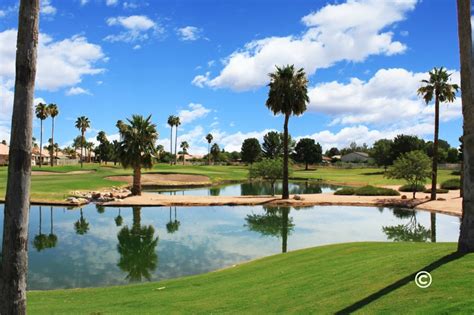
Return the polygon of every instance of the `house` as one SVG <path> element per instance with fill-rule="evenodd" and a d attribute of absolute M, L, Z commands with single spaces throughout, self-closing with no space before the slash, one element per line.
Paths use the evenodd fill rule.
<path fill-rule="evenodd" d="M 42 150 L 40 159 L 40 151 L 39 147 L 35 146 L 37 147 L 33 147 L 32 152 L 32 165 L 40 165 L 40 161 L 41 161 L 41 165 L 48 165 L 50 162 L 50 156 L 48 150 L 44 149 Z"/>
<path fill-rule="evenodd" d="M 1 143 L 0 144 L 0 165 L 7 165 L 8 163 L 9 149 L 8 145 Z"/>
<path fill-rule="evenodd" d="M 343 162 L 350 163 L 367 163 L 372 161 L 372 158 L 369 157 L 368 153 L 362 152 L 353 152 L 346 154 L 341 157 L 341 161 Z"/>
<path fill-rule="evenodd" d="M 322 159 L 322 163 L 325 164 L 330 164 L 332 162 L 332 158 L 331 157 L 323 156 Z"/>

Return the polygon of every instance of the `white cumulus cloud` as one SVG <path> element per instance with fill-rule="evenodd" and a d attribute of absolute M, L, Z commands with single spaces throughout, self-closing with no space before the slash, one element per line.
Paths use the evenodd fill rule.
<path fill-rule="evenodd" d="M 201 37 L 202 29 L 199 28 L 194 26 L 184 26 L 186 27 L 179 28 L 177 29 L 177 33 L 181 40 L 186 41 L 193 41 L 197 40 Z"/>
<path fill-rule="evenodd" d="M 181 110 L 178 113 L 178 115 L 182 124 L 187 124 L 197 119 L 205 117 L 209 113 L 212 111 L 201 104 L 191 103 L 188 106 L 189 109 Z"/>
<path fill-rule="evenodd" d="M 106 22 L 108 26 L 119 26 L 125 29 L 125 30 L 117 34 L 112 34 L 105 37 L 104 40 L 111 42 L 125 42 L 130 43 L 138 41 L 143 41 L 147 40 L 152 36 L 161 35 L 165 30 L 157 23 L 146 16 L 142 15 L 133 15 L 127 17 L 123 16 L 107 18 Z"/>
<path fill-rule="evenodd" d="M 341 61 L 361 62 L 371 55 L 391 55 L 403 53 L 407 48 L 404 44 L 393 39 L 394 34 L 386 29 L 405 19 L 407 13 L 415 8 L 417 0 L 384 1 L 376 0 L 349 0 L 344 3 L 325 6 L 321 9 L 302 18 L 302 21 L 307 28 L 301 35 L 291 35 L 282 37 L 274 36 L 252 41 L 226 58 L 221 72 L 214 78 L 202 76 L 194 80 L 194 84 L 216 88 L 228 88 L 239 91 L 257 88 L 266 84 L 268 80 L 268 73 L 274 70 L 275 65 L 294 64 L 298 67 L 303 67 L 309 75 L 314 74 L 317 69 L 328 68 Z"/>

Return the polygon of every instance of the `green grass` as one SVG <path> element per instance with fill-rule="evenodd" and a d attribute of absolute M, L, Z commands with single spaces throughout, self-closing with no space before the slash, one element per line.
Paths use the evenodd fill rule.
<path fill-rule="evenodd" d="M 31 197 L 33 201 L 64 200 L 74 190 L 95 190 L 115 186 L 124 186 L 124 182 L 115 182 L 104 178 L 115 175 L 130 175 L 132 171 L 123 169 L 119 166 L 114 167 L 110 162 L 107 166 L 95 164 L 85 164 L 84 169 L 94 171 L 88 174 L 52 175 L 33 176 Z M 297 170 L 293 173 L 293 179 L 318 179 L 326 182 L 353 185 L 376 185 L 403 184 L 403 181 L 384 178 L 382 169 L 350 169 L 321 168 L 309 171 Z M 213 183 L 236 181 L 244 181 L 248 179 L 248 170 L 246 166 L 207 166 L 179 165 L 171 166 L 167 164 L 157 164 L 150 170 L 143 170 L 147 172 L 174 173 L 204 175 L 209 177 Z M 81 170 L 80 165 L 75 166 L 69 166 L 51 167 L 47 166 L 32 168 L 36 171 L 45 171 L 62 173 Z M 0 196 L 4 195 L 6 189 L 7 167 L 0 167 Z M 450 174 L 452 172 L 441 170 L 438 178 L 439 182 L 446 180 L 460 178 Z"/>
<path fill-rule="evenodd" d="M 50 291 L 36 291 L 28 293 L 28 306 L 30 314 L 61 314 L 190 313 L 334 313 L 356 304 L 358 313 L 474 313 L 474 296 L 471 291 L 474 278 L 474 253 L 455 260 L 446 257 L 455 250 L 456 245 L 452 243 L 352 243 L 318 247 L 269 257 L 224 270 L 196 276 L 143 284 L 100 288 Z M 432 285 L 426 289 L 420 289 L 414 283 L 412 274 L 421 270 L 429 270 L 433 278 Z"/>
<path fill-rule="evenodd" d="M 402 180 L 385 178 L 384 175 L 383 169 L 375 168 L 366 168 L 342 169 L 326 167 L 322 167 L 315 170 L 306 171 L 302 170 L 296 171 L 293 174 L 293 178 L 298 179 L 316 179 L 331 183 L 345 185 L 356 185 L 360 186 L 367 185 L 400 185 L 407 184 Z M 438 170 L 438 182 L 442 182 L 449 179 L 455 178 L 459 178 L 459 176 L 452 175 L 452 171 L 446 170 Z"/>

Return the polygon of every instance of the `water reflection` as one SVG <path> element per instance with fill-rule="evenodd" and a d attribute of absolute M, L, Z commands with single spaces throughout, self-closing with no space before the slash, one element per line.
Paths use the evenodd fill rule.
<path fill-rule="evenodd" d="M 74 223 L 74 227 L 76 234 L 81 235 L 85 235 L 89 230 L 89 224 L 85 219 L 83 215 L 83 210 L 81 207 L 80 212 L 80 216 L 79 220 Z"/>
<path fill-rule="evenodd" d="M 41 206 L 31 206 L 29 233 L 33 250 L 29 254 L 29 289 L 51 289 L 99 286 L 123 284 L 133 281 L 159 280 L 207 272 L 268 255 L 321 245 L 345 242 L 372 241 L 457 241 L 459 222 L 458 218 L 444 215 L 389 208 L 324 206 L 299 208 L 250 206 L 220 207 L 192 207 L 100 208 L 89 205 L 82 208 L 66 209 Z M 3 210 L 0 204 L 0 223 L 3 219 Z"/>
<path fill-rule="evenodd" d="M 178 193 L 184 195 L 221 196 L 236 196 L 240 195 L 244 196 L 251 195 L 272 195 L 273 191 L 271 183 L 263 181 L 254 181 L 252 182 L 240 183 L 227 185 L 188 189 L 171 191 L 167 190 L 158 190 L 157 193 L 166 194 L 174 194 Z M 324 184 L 314 181 L 305 181 L 303 182 L 289 182 L 289 188 L 290 194 L 317 194 L 325 192 L 333 192 L 339 188 L 339 186 Z M 275 194 L 282 194 L 282 183 L 278 181 L 275 185 Z"/>
<path fill-rule="evenodd" d="M 169 216 L 169 221 L 166 225 L 167 232 L 171 234 L 174 233 L 179 230 L 180 223 L 181 222 L 177 220 L 177 209 L 178 208 L 174 207 L 174 220 L 172 220 L 172 207 L 170 207 Z"/>
<path fill-rule="evenodd" d="M 51 205 L 50 210 L 50 233 L 47 235 L 42 233 L 42 206 L 39 206 L 39 230 L 38 234 L 34 236 L 33 244 L 34 248 L 39 252 L 46 249 L 53 248 L 57 245 L 58 238 L 57 237 L 54 233 L 53 211 L 53 207 Z"/>
<path fill-rule="evenodd" d="M 408 219 L 408 222 L 401 224 L 390 226 L 383 226 L 382 229 L 387 236 L 388 240 L 399 241 L 425 242 L 432 237 L 431 230 L 426 228 L 417 221 L 417 214 L 415 210 L 394 209 L 393 214 L 397 217 L 403 219 Z M 435 242 L 434 237 L 431 241 Z"/>
<path fill-rule="evenodd" d="M 123 227 L 119 232 L 117 236 L 118 240 L 117 250 L 120 255 L 118 266 L 121 270 L 127 273 L 126 279 L 132 282 L 137 281 L 141 281 L 142 279 L 151 280 L 151 276 L 157 267 L 158 257 L 155 251 L 158 243 L 158 237 L 154 237 L 155 230 L 151 225 L 145 226 L 141 225 L 141 207 L 133 207 L 133 223 L 131 229 L 127 226 Z"/>
<path fill-rule="evenodd" d="M 287 245 L 288 237 L 293 229 L 294 225 L 292 218 L 289 218 L 290 208 L 285 206 L 273 207 L 268 207 L 264 206 L 263 208 L 265 212 L 264 214 L 251 214 L 246 217 L 246 226 L 251 231 L 257 232 L 265 236 L 271 236 L 281 238 L 282 245 L 281 246 L 281 253 L 287 253 Z"/>

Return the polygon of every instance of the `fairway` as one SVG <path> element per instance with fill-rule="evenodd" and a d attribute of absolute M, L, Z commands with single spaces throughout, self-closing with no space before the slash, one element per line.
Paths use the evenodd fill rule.
<path fill-rule="evenodd" d="M 28 292 L 28 310 L 34 314 L 68 313 L 87 314 L 112 313 L 116 314 L 135 313 L 263 313 L 306 313 L 310 312 L 325 313 L 356 311 L 363 313 L 472 313 L 474 309 L 474 298 L 472 290 L 474 254 L 459 257 L 452 254 L 456 247 L 453 243 L 351 243 L 312 248 L 269 257 L 219 271 L 201 275 L 153 283 L 103 288 Z M 429 271 L 433 278 L 432 286 L 422 290 L 414 284 L 414 273 L 421 270 Z"/>
<path fill-rule="evenodd" d="M 104 189 L 114 186 L 126 186 L 125 182 L 113 181 L 105 178 L 110 176 L 131 175 L 132 171 L 128 169 L 124 169 L 120 166 L 110 163 L 107 165 L 87 164 L 81 169 L 79 165 L 54 167 L 44 166 L 40 168 L 34 166 L 33 171 L 57 172 L 62 174 L 54 175 L 50 174 L 32 177 L 32 190 L 31 197 L 32 201 L 60 201 L 66 199 L 72 191 L 84 191 Z M 292 180 L 316 180 L 334 184 L 361 186 L 366 185 L 403 185 L 404 181 L 384 178 L 383 169 L 373 168 L 361 168 L 347 169 L 324 167 L 320 167 L 309 171 L 297 170 L 293 171 Z M 163 164 L 156 164 L 151 170 L 143 169 L 144 174 L 152 172 L 171 174 L 190 174 L 207 176 L 213 184 L 248 181 L 248 167 L 244 165 L 240 166 L 175 165 Z M 7 167 L 0 167 L 0 194 L 4 195 L 6 189 Z M 440 183 L 446 180 L 459 177 L 450 174 L 453 172 L 441 169 L 438 173 L 438 182 Z M 75 172 L 89 169 L 91 173 L 79 174 L 66 174 L 70 172 Z"/>

